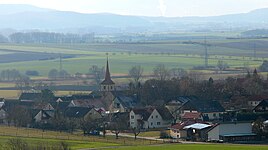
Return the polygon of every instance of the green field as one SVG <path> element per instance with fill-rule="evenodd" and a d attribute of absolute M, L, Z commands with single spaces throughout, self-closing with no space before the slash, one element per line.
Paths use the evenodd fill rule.
<path fill-rule="evenodd" d="M 74 150 L 86 148 L 90 148 L 107 147 L 116 146 L 120 146 L 120 144 L 113 143 L 97 142 L 82 141 L 76 140 L 62 140 L 41 138 L 32 138 L 18 137 L 0 136 L 0 145 L 5 145 L 8 141 L 9 139 L 13 138 L 17 138 L 22 140 L 28 143 L 30 144 L 28 145 L 36 146 L 41 144 L 44 145 L 53 145 L 57 144 L 61 142 L 64 142 L 68 144 L 72 150 Z M 0 146 L 0 150 L 2 150 L 1 148 Z"/>
<path fill-rule="evenodd" d="M 124 146 L 139 145 L 160 144 L 164 143 L 161 141 L 151 140 L 139 139 L 135 140 L 134 138 L 122 137 L 118 139 L 114 138 L 116 137 L 112 135 L 107 135 L 105 138 L 101 136 L 84 136 L 82 132 L 83 131 L 76 131 L 73 133 L 62 132 L 50 131 L 46 131 L 48 130 L 43 131 L 38 129 L 26 128 L 18 128 L 10 126 L 0 126 L 0 145 L 2 145 L 6 143 L 10 138 L 19 138 L 27 142 L 32 144 L 45 143 L 49 144 L 58 143 L 62 141 L 66 142 L 70 145 L 72 149 L 89 148 L 103 147 L 118 146 L 122 145 L 120 146 L 126 145 Z"/>
<path fill-rule="evenodd" d="M 237 145 L 219 144 L 167 144 L 165 145 L 159 145 L 145 146 L 141 146 L 123 147 L 117 148 L 115 149 L 126 150 L 164 150 L 267 150 L 268 148 L 268 146 L 248 145 Z"/>
<path fill-rule="evenodd" d="M 73 75 L 75 72 L 87 73 L 89 68 L 93 65 L 105 66 L 106 54 L 108 51 L 110 61 L 111 71 L 113 75 L 120 74 L 127 74 L 129 68 L 135 65 L 141 65 L 144 69 L 144 73 L 148 74 L 152 73 L 152 69 L 158 64 L 164 64 L 169 68 L 181 68 L 190 69 L 195 66 L 199 66 L 204 64 L 203 54 L 204 52 L 204 46 L 193 44 L 182 44 L 181 41 L 162 41 L 164 42 L 127 44 L 0 44 L 0 49 L 21 51 L 22 52 L 38 52 L 71 54 L 75 54 L 76 58 L 69 58 L 63 59 L 63 68 Z M 252 57 L 253 51 L 249 48 L 243 49 L 247 43 L 253 41 L 239 40 L 234 41 L 232 40 L 216 40 L 214 41 L 209 41 L 214 45 L 208 48 L 209 56 L 209 65 L 214 66 L 216 65 L 219 59 L 227 62 L 230 67 L 240 67 L 247 63 L 252 67 L 259 66 L 263 60 L 265 60 L 268 55 L 268 53 L 265 48 L 266 41 L 261 41 L 262 47 L 257 50 L 258 61 L 254 61 Z M 46 77 L 49 71 L 54 68 L 59 69 L 59 59 L 54 59 L 52 60 L 46 60 L 26 61 L 2 63 L 0 65 L 0 70 L 9 69 L 17 69 L 24 73 L 27 70 L 37 70 L 41 75 Z M 236 44 L 232 46 L 234 42 L 240 42 L 240 46 Z"/>
<path fill-rule="evenodd" d="M 20 139 L 26 142 L 30 145 L 34 146 L 38 145 L 43 144 L 49 145 L 56 144 L 63 142 L 67 143 L 71 148 L 73 150 L 83 149 L 87 148 L 102 149 L 120 149 L 125 150 L 123 149 L 130 150 L 148 150 L 152 149 L 157 150 L 216 150 L 268 150 L 268 146 L 250 145 L 243 145 L 221 144 L 204 143 L 202 144 L 178 144 L 172 143 L 168 144 L 161 140 L 152 140 L 138 139 L 123 137 L 119 137 L 119 139 L 115 139 L 115 136 L 107 136 L 104 138 L 100 136 L 83 136 L 82 131 L 77 131 L 73 133 L 60 132 L 50 131 L 44 131 L 36 129 L 26 128 L 20 128 L 4 126 L 0 126 L 0 150 L 2 150 L 1 147 L 7 143 L 9 139 L 13 138 L 14 139 Z M 144 132 L 141 136 L 154 136 L 160 133 L 157 131 Z"/>

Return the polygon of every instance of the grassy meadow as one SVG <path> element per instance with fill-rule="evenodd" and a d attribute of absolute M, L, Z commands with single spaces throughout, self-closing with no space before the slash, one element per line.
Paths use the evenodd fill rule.
<path fill-rule="evenodd" d="M 49 131 L 46 130 L 44 131 L 38 129 L 26 128 L 20 128 L 4 126 L 0 126 L 0 145 L 2 145 L 6 143 L 10 138 L 19 138 L 28 142 L 32 144 L 46 143 L 49 144 L 58 143 L 62 141 L 66 142 L 70 145 L 72 149 L 91 148 L 103 147 L 120 146 L 144 145 L 157 144 L 161 144 L 164 142 L 160 141 L 152 140 L 139 139 L 135 140 L 134 138 L 125 137 L 121 137 L 117 139 L 112 135 L 107 135 L 105 138 L 101 136 L 84 136 L 82 132 L 83 131 L 76 131 L 72 133 L 63 132 Z"/>
<path fill-rule="evenodd" d="M 228 149 L 235 150 L 266 150 L 268 149 L 267 145 L 244 145 L 222 144 L 214 144 L 210 143 L 200 144 L 187 143 L 183 144 L 166 144 L 162 141 L 140 139 L 134 140 L 134 138 L 120 137 L 116 140 L 114 136 L 109 135 L 104 138 L 100 136 L 83 136 L 82 131 L 77 131 L 73 133 L 62 132 L 48 131 L 43 131 L 38 129 L 24 128 L 20 128 L 4 126 L 0 126 L 0 146 L 5 145 L 9 139 L 14 138 L 18 138 L 34 146 L 36 145 L 45 144 L 49 145 L 56 144 L 61 142 L 65 142 L 70 146 L 72 150 L 86 149 L 90 148 L 97 149 L 107 149 L 138 150 L 142 149 L 143 150 L 148 150 L 152 149 L 157 150 L 207 150 L 230 150 Z M 160 133 L 157 131 L 152 131 L 148 132 L 142 133 L 138 136 L 151 137 L 157 136 L 155 135 Z"/>
<path fill-rule="evenodd" d="M 267 150 L 268 148 L 268 146 L 267 145 L 263 146 L 255 145 L 239 145 L 221 144 L 170 144 L 166 145 L 160 145 L 142 146 L 132 146 L 115 148 L 113 149 L 125 150 L 152 150 L 150 149 L 159 150 Z M 110 148 L 112 149 L 114 148 Z"/>
<path fill-rule="evenodd" d="M 61 142 L 65 142 L 72 150 L 77 150 L 79 149 L 90 148 L 107 147 L 120 146 L 120 144 L 113 143 L 97 142 L 91 142 L 83 140 L 64 140 L 56 139 L 38 138 L 34 138 L 16 137 L 4 136 L 0 136 L 0 145 L 3 146 L 7 143 L 9 139 L 13 138 L 17 138 L 22 140 L 28 143 L 33 146 L 42 145 L 53 145 L 57 144 Z M 0 150 L 2 150 L 1 148 L 0 146 Z"/>
<path fill-rule="evenodd" d="M 203 54 L 205 49 L 202 45 L 194 44 L 183 44 L 182 41 L 163 41 L 165 42 L 126 44 L 116 44 L 112 43 L 108 44 L 0 44 L 0 50 L 5 49 L 7 51 L 32 52 L 72 54 L 76 55 L 75 57 L 63 59 L 63 68 L 73 74 L 77 72 L 87 73 L 91 65 L 105 66 L 106 53 L 109 53 L 111 71 L 113 75 L 122 74 L 126 74 L 131 66 L 140 65 L 144 68 L 144 74 L 150 74 L 153 68 L 158 64 L 164 64 L 169 68 L 181 68 L 190 69 L 195 66 L 199 66 L 204 64 Z M 268 53 L 264 48 L 263 44 L 266 41 L 262 41 L 262 46 L 257 50 L 258 61 L 256 61 L 252 58 L 253 52 L 248 48 L 243 49 L 248 42 L 253 42 L 251 41 L 236 40 L 235 43 L 240 42 L 240 48 L 238 44 L 231 45 L 235 41 L 226 40 L 216 40 L 211 42 L 212 46 L 208 47 L 209 59 L 209 66 L 215 66 L 220 58 L 227 63 L 231 67 L 241 67 L 246 63 L 251 67 L 259 66 L 263 60 L 265 60 Z M 51 60 L 44 60 L 26 61 L 2 63 L 0 65 L 0 70 L 9 69 L 17 69 L 24 73 L 27 70 L 35 70 L 39 71 L 40 75 L 46 77 L 49 71 L 54 68 L 59 69 L 59 59 L 53 59 Z"/>

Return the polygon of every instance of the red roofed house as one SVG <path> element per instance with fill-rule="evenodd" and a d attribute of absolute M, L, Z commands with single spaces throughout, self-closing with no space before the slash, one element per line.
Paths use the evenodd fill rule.
<path fill-rule="evenodd" d="M 184 121 L 193 120 L 191 121 L 198 120 L 202 120 L 202 116 L 201 113 L 195 112 L 186 112 L 181 116 L 181 120 Z"/>
<path fill-rule="evenodd" d="M 170 136 L 175 139 L 179 138 L 182 139 L 186 139 L 187 137 L 187 130 L 184 130 L 184 127 L 197 123 L 206 123 L 200 120 L 187 120 L 189 121 L 184 121 L 176 124 L 172 126 L 169 128 L 170 132 Z"/>

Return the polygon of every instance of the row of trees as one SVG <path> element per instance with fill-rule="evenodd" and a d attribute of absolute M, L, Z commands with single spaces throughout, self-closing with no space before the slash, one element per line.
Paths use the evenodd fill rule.
<path fill-rule="evenodd" d="M 9 69 L 5 70 L 2 70 L 0 74 L 0 80 L 5 81 L 16 81 L 21 80 L 26 78 L 28 79 L 29 77 L 20 73 L 18 70 L 14 69 L 11 70 Z"/>
<path fill-rule="evenodd" d="M 9 38 L 10 42 L 17 43 L 86 43 L 93 42 L 94 40 L 94 33 L 88 34 L 78 35 L 80 34 L 67 34 L 48 32 L 28 32 L 26 33 L 18 32 L 10 35 Z"/>
<path fill-rule="evenodd" d="M 130 90 L 131 94 L 137 94 L 139 98 L 144 105 L 153 105 L 157 102 L 160 106 L 179 96 L 196 96 L 208 100 L 226 100 L 233 96 L 239 96 L 258 95 L 267 94 L 266 84 L 266 80 L 263 80 L 258 74 L 256 68 L 252 74 L 249 71 L 246 76 L 239 79 L 231 77 L 226 78 L 228 79 L 217 81 L 215 84 L 213 78 L 209 78 L 208 80 L 199 80 L 196 75 L 179 68 L 175 69 L 169 69 L 163 65 L 159 65 L 154 68 L 153 72 L 154 78 L 146 81 L 142 84 L 141 82 L 142 74 L 143 70 L 141 66 L 136 66 L 132 67 L 129 71 L 129 75 L 132 79 L 129 85 Z"/>

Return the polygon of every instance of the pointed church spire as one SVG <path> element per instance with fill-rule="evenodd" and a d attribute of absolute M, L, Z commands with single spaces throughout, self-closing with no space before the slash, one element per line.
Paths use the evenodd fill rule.
<path fill-rule="evenodd" d="M 107 60 L 106 69 L 105 78 L 103 82 L 100 84 L 105 84 L 109 85 L 110 84 L 114 84 L 114 83 L 111 78 L 110 74 L 109 65 L 108 57 L 107 55 Z"/>
<path fill-rule="evenodd" d="M 107 55 L 107 60 L 106 69 L 105 80 L 111 80 L 111 78 L 109 68 L 109 62 L 108 57 Z"/>

